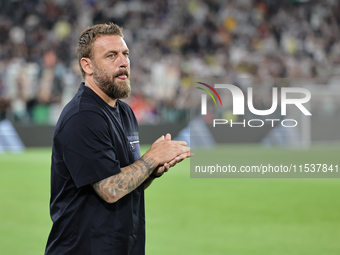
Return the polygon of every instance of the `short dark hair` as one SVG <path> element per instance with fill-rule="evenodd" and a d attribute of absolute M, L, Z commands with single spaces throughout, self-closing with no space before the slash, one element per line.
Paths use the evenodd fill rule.
<path fill-rule="evenodd" d="M 92 48 L 93 44 L 97 38 L 103 35 L 118 35 L 122 37 L 123 38 L 122 28 L 121 28 L 117 25 L 113 23 L 108 23 L 110 24 L 99 24 L 86 28 L 81 34 L 79 38 L 76 50 L 77 52 L 78 61 L 83 77 L 85 77 L 85 73 L 81 66 L 80 62 L 82 58 L 89 58 L 91 59 L 93 55 Z"/>

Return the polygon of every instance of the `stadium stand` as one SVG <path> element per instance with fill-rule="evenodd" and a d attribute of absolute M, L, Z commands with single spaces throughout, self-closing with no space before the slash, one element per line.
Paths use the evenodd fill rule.
<path fill-rule="evenodd" d="M 192 76 L 215 77 L 227 76 L 237 84 L 240 77 L 268 78 L 291 78 L 312 79 L 321 85 L 337 84 L 340 76 L 340 0 L 309 1 L 289 0 L 281 1 L 259 0 L 208 0 L 186 1 L 171 0 L 161 1 L 142 0 L 120 1 L 88 0 L 81 1 L 71 0 L 12 0 L 0 2 L 0 118 L 23 124 L 54 125 L 62 108 L 72 96 L 82 80 L 75 54 L 75 47 L 78 36 L 85 27 L 102 22 L 113 22 L 123 27 L 124 36 L 131 51 L 131 57 L 133 94 L 128 101 L 133 108 L 140 123 L 154 124 L 163 123 L 174 123 L 186 120 L 189 103 L 188 87 Z"/>

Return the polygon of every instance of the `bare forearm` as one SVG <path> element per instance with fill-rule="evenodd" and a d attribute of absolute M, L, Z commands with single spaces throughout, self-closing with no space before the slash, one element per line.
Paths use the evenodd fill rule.
<path fill-rule="evenodd" d="M 112 203 L 116 202 L 118 200 L 135 189 L 145 181 L 157 166 L 157 162 L 146 154 L 131 165 L 121 169 L 121 173 L 114 175 L 103 180 L 95 183 L 92 185 L 94 189 L 101 198 L 107 202 Z"/>
<path fill-rule="evenodd" d="M 93 184 L 93 187 L 97 194 L 104 200 L 109 203 L 113 203 L 132 191 L 142 184 L 158 166 L 163 166 L 157 169 L 165 169 L 164 165 L 173 160 L 178 161 L 177 158 L 181 159 L 180 155 L 186 155 L 191 149 L 186 147 L 186 143 L 182 141 L 170 141 L 162 136 L 153 143 L 149 151 L 134 163 L 129 166 L 122 168 L 120 173 L 112 176 Z M 151 185 L 147 181 L 146 186 Z"/>

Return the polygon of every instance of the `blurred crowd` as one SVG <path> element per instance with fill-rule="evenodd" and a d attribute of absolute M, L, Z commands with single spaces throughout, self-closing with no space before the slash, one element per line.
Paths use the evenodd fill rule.
<path fill-rule="evenodd" d="M 336 83 L 340 76 L 340 0 L 284 0 L 280 1 L 262 0 L 167 0 L 156 1 L 150 0 L 111 1 L 103 0 L 8 0 L 0 2 L 0 120 L 6 118 L 18 123 L 29 124 L 55 124 L 62 108 L 72 97 L 82 81 L 81 73 L 78 66 L 75 49 L 78 38 L 83 29 L 94 24 L 113 22 L 121 26 L 130 51 L 132 96 L 127 100 L 135 112 L 140 123 L 160 123 L 185 121 L 189 107 L 189 89 L 191 77 L 228 77 L 234 84 L 242 86 L 242 78 L 297 78 L 314 81 L 321 85 Z"/>

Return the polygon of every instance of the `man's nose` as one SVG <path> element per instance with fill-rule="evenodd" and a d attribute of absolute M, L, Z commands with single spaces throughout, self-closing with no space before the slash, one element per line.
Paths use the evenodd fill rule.
<path fill-rule="evenodd" d="M 119 59 L 119 67 L 122 68 L 126 68 L 128 67 L 130 62 L 128 57 L 123 54 L 120 54 Z"/>

